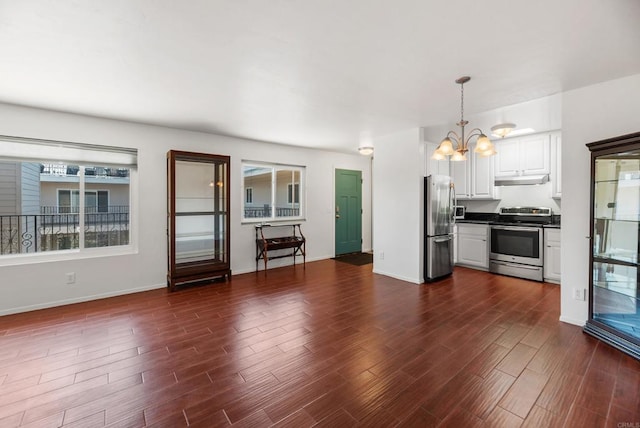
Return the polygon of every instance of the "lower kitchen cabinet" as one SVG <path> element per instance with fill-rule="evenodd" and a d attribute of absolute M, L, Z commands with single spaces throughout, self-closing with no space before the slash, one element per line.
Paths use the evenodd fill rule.
<path fill-rule="evenodd" d="M 546 282 L 560 283 L 561 277 L 561 233 L 560 229 L 544 229 L 544 248 L 543 275 Z"/>
<path fill-rule="evenodd" d="M 453 231 L 453 260 L 454 258 L 453 263 L 456 264 L 458 263 L 458 254 L 457 250 L 458 244 L 458 240 L 457 236 L 458 230 L 458 226 L 454 224 Z"/>
<path fill-rule="evenodd" d="M 475 268 L 483 270 L 488 270 L 489 266 L 489 248 L 488 244 L 489 226 L 482 224 L 467 224 L 459 223 L 457 226 L 457 264 L 463 266 Z"/>

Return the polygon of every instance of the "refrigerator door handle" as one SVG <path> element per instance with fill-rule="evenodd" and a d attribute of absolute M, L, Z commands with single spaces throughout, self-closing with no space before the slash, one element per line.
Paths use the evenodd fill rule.
<path fill-rule="evenodd" d="M 450 220 L 451 225 L 455 225 L 456 222 L 455 207 L 457 205 L 457 201 L 454 182 L 452 180 L 450 187 L 450 195 L 449 200 L 450 204 L 451 222 Z"/>
<path fill-rule="evenodd" d="M 438 238 L 434 239 L 434 242 L 437 243 L 441 243 L 446 242 L 451 240 L 453 238 L 450 236 L 448 236 L 444 238 Z"/>

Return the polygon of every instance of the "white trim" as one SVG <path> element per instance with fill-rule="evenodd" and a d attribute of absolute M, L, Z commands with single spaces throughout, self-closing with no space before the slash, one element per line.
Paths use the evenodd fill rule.
<path fill-rule="evenodd" d="M 8 310 L 0 310 L 0 316 L 2 316 L 48 308 L 90 301 L 124 295 L 148 291 L 167 287 L 165 283 L 160 284 L 156 284 L 148 286 L 132 288 L 131 289 L 121 290 L 105 293 L 101 293 L 88 296 L 84 296 L 77 298 L 72 298 L 39 304 L 25 306 L 7 309 Z"/>
<path fill-rule="evenodd" d="M 584 327 L 586 323 L 586 320 L 580 320 L 564 316 L 560 316 L 559 319 L 562 323 L 563 322 L 575 325 L 580 327 Z"/>
<path fill-rule="evenodd" d="M 424 282 L 419 279 L 411 278 L 397 275 L 389 273 L 379 270 L 375 268 L 375 263 L 374 261 L 374 266 L 373 273 L 382 275 L 410 283 L 413 285 L 419 285 L 423 283 Z"/>
<path fill-rule="evenodd" d="M 302 222 L 306 217 L 306 178 L 307 166 L 290 165 L 275 163 L 268 163 L 256 161 L 242 160 L 240 171 L 240 180 L 242 192 L 241 215 L 241 224 L 261 223 L 266 221 L 270 222 L 289 221 L 297 220 Z M 270 204 L 271 212 L 271 217 L 245 217 L 245 211 L 247 207 L 246 196 L 246 189 L 250 188 L 254 189 L 254 186 L 245 187 L 245 178 L 244 171 L 246 167 L 254 167 L 270 171 L 271 177 L 271 200 Z M 277 175 L 278 171 L 291 171 L 293 183 L 298 185 L 298 194 L 299 216 L 295 216 L 277 217 Z M 299 179 L 296 183 L 294 178 L 294 173 L 298 171 Z M 252 205 L 255 200 L 255 192 L 252 191 Z M 287 182 L 287 187 L 292 183 Z M 285 197 L 288 202 L 288 194 Z"/>

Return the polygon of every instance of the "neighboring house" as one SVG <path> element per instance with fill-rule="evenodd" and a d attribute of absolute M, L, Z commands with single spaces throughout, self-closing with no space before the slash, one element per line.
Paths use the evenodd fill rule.
<path fill-rule="evenodd" d="M 46 164 L 30 162 L 0 162 L 0 254 L 13 254 L 72 249 L 79 247 L 78 230 L 83 222 L 85 233 L 84 247 L 123 245 L 129 243 L 129 173 L 126 168 L 85 167 L 84 216 L 80 216 L 79 166 L 60 164 Z"/>

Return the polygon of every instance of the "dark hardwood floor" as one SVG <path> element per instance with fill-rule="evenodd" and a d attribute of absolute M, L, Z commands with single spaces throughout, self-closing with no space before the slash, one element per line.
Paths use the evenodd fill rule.
<path fill-rule="evenodd" d="M 571 427 L 640 426 L 640 363 L 583 333 L 580 328 L 559 322 L 559 287 L 459 268 L 451 278 L 435 284 L 417 286 L 371 273 L 371 265 L 359 266 L 328 260 L 263 272 L 234 276 L 231 282 L 184 289 L 174 293 L 158 290 L 0 318 L 0 427 L 141 427 L 218 426 L 289 427 L 322 426 Z"/>

